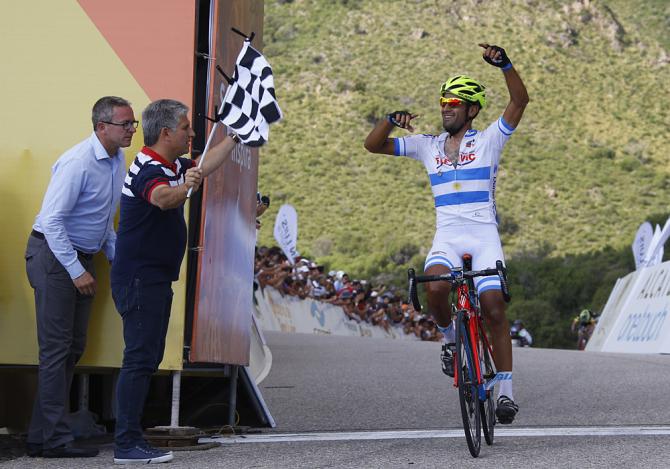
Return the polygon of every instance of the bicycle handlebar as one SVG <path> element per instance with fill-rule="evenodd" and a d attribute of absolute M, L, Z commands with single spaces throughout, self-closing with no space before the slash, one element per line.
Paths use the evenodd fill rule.
<path fill-rule="evenodd" d="M 415 310 L 420 312 L 422 308 L 418 299 L 417 284 L 436 281 L 446 281 L 452 283 L 465 279 L 486 276 L 491 276 L 495 275 L 499 277 L 504 301 L 508 303 L 511 299 L 509 291 L 505 268 L 501 260 L 497 260 L 495 269 L 485 269 L 477 271 L 466 271 L 459 269 L 455 269 L 448 273 L 437 275 L 431 275 L 417 276 L 414 269 L 408 269 L 409 297 Z"/>

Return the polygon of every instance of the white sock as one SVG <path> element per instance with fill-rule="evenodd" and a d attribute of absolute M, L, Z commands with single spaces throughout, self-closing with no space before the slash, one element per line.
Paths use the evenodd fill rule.
<path fill-rule="evenodd" d="M 506 396 L 513 401 L 514 401 L 512 386 L 512 372 L 511 371 L 507 372 L 498 372 L 496 377 L 499 384 L 498 395 L 499 399 L 502 395 Z"/>
<path fill-rule="evenodd" d="M 444 327 L 437 325 L 438 330 L 443 334 L 443 338 L 445 343 L 449 344 L 451 343 L 455 343 L 455 330 L 454 321 L 453 321 L 446 327 Z"/>

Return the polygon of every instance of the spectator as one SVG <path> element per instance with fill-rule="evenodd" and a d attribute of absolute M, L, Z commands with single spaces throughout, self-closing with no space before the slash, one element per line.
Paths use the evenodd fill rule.
<path fill-rule="evenodd" d="M 336 281 L 334 282 L 334 286 L 337 293 L 339 293 L 349 282 L 349 278 L 348 274 L 343 271 L 338 271 L 336 275 Z"/>
<path fill-rule="evenodd" d="M 350 280 L 347 272 L 331 270 L 325 276 L 323 267 L 305 258 L 298 258 L 295 267 L 291 265 L 278 247 L 260 247 L 256 249 L 255 270 L 255 278 L 262 289 L 270 285 L 282 294 L 304 298 L 312 298 L 341 307 L 347 317 L 352 321 L 368 323 L 383 328 L 390 333 L 394 328 L 407 334 L 416 336 L 422 340 L 439 340 L 442 336 L 432 320 L 418 315 L 406 301 L 402 301 L 392 288 L 387 288 L 384 284 L 374 288 L 367 280 Z"/>
<path fill-rule="evenodd" d="M 122 98 L 109 96 L 98 99 L 92 110 L 93 134 L 61 155 L 52 168 L 52 176 L 29 238 L 25 254 L 27 275 L 34 292 L 39 353 L 38 388 L 28 433 L 26 451 L 28 456 L 49 458 L 92 457 L 98 454 L 98 449 L 81 449 L 72 446 L 73 434 L 63 418 L 69 413 L 69 392 L 75 366 L 84 351 L 90 310 L 97 287 L 94 268 L 93 255 L 102 249 L 110 262 L 115 258 L 115 236 L 113 222 L 118 206 L 125 169 L 125 157 L 122 149 L 130 145 L 138 123 L 129 102 Z"/>

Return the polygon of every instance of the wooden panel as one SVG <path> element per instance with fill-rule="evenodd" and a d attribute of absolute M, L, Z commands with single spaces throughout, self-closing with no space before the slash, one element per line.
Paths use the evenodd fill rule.
<path fill-rule="evenodd" d="M 252 308 L 253 263 L 255 240 L 255 214 L 258 168 L 258 150 L 239 145 L 219 170 L 209 176 L 204 186 L 200 244 L 203 248 L 200 253 L 194 310 L 193 333 L 189 360 L 195 362 L 248 365 Z M 231 26 L 247 34 L 255 32 L 255 38 L 251 44 L 259 50 L 262 43 L 263 0 L 219 0 L 216 4 L 214 32 L 217 63 L 231 76 L 234 69 L 235 60 L 243 44 L 243 38 L 231 31 Z M 217 73 L 211 75 L 213 86 L 209 96 L 217 96 L 216 100 L 210 102 L 210 116 L 215 113 L 214 107 L 219 105 L 218 92 L 222 77 Z M 220 141 L 224 134 L 221 127 L 214 141 Z"/>

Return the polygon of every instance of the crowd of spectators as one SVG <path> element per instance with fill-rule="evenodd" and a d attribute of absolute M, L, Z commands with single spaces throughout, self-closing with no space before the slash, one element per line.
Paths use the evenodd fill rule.
<path fill-rule="evenodd" d="M 269 247 L 262 246 L 256 248 L 255 265 L 255 279 L 260 289 L 270 285 L 284 295 L 296 296 L 302 299 L 311 298 L 322 302 L 340 306 L 351 321 L 364 322 L 384 328 L 389 333 L 393 328 L 402 330 L 409 335 L 414 335 L 421 340 L 438 341 L 441 335 L 432 319 L 424 314 L 416 312 L 401 294 L 397 294 L 394 288 L 383 285 L 374 286 L 366 280 L 351 279 L 345 271 L 330 271 L 326 273 L 324 267 L 304 258 L 295 258 L 295 264 L 290 263 L 279 247 Z"/>

